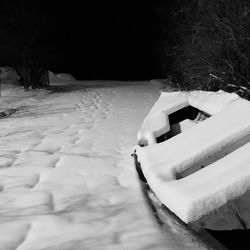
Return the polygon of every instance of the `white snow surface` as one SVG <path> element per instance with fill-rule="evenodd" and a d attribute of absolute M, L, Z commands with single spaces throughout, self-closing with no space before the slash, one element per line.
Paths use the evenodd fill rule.
<path fill-rule="evenodd" d="M 156 129 L 161 125 L 168 131 L 169 126 L 162 122 L 163 118 L 157 120 L 156 118 L 159 114 L 167 116 L 173 112 L 189 104 L 212 115 L 211 117 L 193 126 L 190 126 L 186 131 L 158 144 L 150 144 L 145 147 L 137 147 L 137 151 L 138 159 L 141 164 L 142 170 L 150 186 L 160 200 L 185 222 L 188 223 L 194 221 L 220 207 L 230 200 L 240 196 L 250 189 L 250 170 L 249 166 L 250 162 L 250 122 L 250 102 L 240 98 L 234 94 L 229 94 L 221 91 L 217 92 L 208 92 L 194 91 L 196 92 L 184 93 L 177 92 L 169 93 L 162 93 L 160 97 L 147 116 L 138 135 L 139 140 L 147 140 L 149 133 L 153 138 L 156 133 Z M 199 165 L 207 165 L 206 167 L 181 179 L 177 178 L 182 172 L 186 171 L 190 168 Z M 158 123 L 155 128 L 154 122 Z"/>
<path fill-rule="evenodd" d="M 28 92 L 31 97 L 11 98 L 12 104 L 16 106 L 17 112 L 8 118 L 1 119 L 0 166 L 0 250 L 40 250 L 121 249 L 200 249 L 195 243 L 176 228 L 169 228 L 167 235 L 162 233 L 144 200 L 131 154 L 136 141 L 136 133 L 144 117 L 160 93 L 159 89 L 148 82 L 88 82 L 72 81 L 69 86 L 60 86 L 59 90 L 51 93 L 32 91 Z M 0 103 L 5 108 L 7 98 Z"/>
<path fill-rule="evenodd" d="M 140 130 L 139 130 L 137 135 L 138 141 L 142 144 L 151 144 L 156 142 L 155 139 L 157 137 L 168 132 L 170 128 L 169 124 L 168 115 L 172 114 L 178 110 L 190 105 L 203 111 L 211 115 L 221 112 L 228 104 L 237 100 L 241 98 L 236 94 L 230 94 L 221 90 L 217 92 L 200 91 L 182 92 L 174 92 L 170 93 L 166 92 L 162 92 L 159 98 L 151 109 L 148 115 L 144 120 Z"/>

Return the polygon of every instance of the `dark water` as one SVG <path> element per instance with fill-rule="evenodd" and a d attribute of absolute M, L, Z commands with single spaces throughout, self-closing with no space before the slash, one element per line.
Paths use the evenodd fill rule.
<path fill-rule="evenodd" d="M 231 230 L 223 231 L 207 230 L 208 234 L 209 233 L 226 247 L 230 250 L 245 250 L 250 249 L 250 230 Z"/>

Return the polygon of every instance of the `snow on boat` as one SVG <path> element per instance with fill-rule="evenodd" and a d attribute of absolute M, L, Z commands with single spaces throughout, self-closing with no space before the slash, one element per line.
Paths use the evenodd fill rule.
<path fill-rule="evenodd" d="M 159 98 L 145 119 L 138 133 L 138 144 L 135 154 L 138 170 L 148 184 L 150 188 L 159 201 L 170 210 L 187 225 L 197 225 L 203 228 L 217 230 L 250 229 L 250 102 L 236 95 L 221 91 L 215 92 L 193 91 L 191 92 L 174 92 L 170 93 L 162 92 Z"/>

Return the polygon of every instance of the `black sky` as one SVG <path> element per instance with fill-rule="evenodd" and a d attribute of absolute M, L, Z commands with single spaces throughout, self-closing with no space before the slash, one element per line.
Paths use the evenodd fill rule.
<path fill-rule="evenodd" d="M 48 2 L 42 1 L 33 1 L 40 10 L 40 14 L 43 21 L 43 25 L 36 40 L 36 54 L 42 53 L 51 70 L 55 72 L 67 72 L 72 73 L 77 79 L 118 79 L 122 80 L 143 79 L 150 79 L 158 76 L 157 68 L 154 62 L 155 44 L 157 40 L 157 19 L 155 15 L 155 4 L 151 2 L 134 0 L 134 1 L 117 0 L 113 1 L 108 0 L 74 1 L 52 1 Z M 21 1 L 18 5 L 14 5 L 18 9 L 21 5 L 25 6 L 33 2 L 31 1 Z M 27 10 L 29 15 L 37 15 L 34 11 Z"/>
<path fill-rule="evenodd" d="M 70 5 L 66 4 L 62 4 L 59 9 L 55 10 L 51 13 L 52 17 L 52 21 L 49 35 L 52 43 L 57 43 L 58 53 L 60 57 L 60 63 L 61 71 L 71 71 L 77 78 L 92 79 L 143 79 L 151 78 L 154 73 L 154 67 L 152 60 L 154 37 L 154 18 L 152 6 L 138 1 L 122 1 L 93 1 L 74 4 Z"/>

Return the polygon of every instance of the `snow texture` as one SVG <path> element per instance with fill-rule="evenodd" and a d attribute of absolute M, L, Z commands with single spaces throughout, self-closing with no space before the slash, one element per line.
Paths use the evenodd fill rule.
<path fill-rule="evenodd" d="M 220 207 L 233 199 L 242 195 L 250 189 L 250 170 L 249 166 L 250 160 L 250 117 L 250 102 L 240 98 L 234 94 L 230 94 L 220 91 L 215 93 L 209 92 L 196 91 L 187 93 L 178 92 L 168 93 L 162 93 L 160 97 L 151 110 L 146 118 L 138 135 L 139 140 L 149 142 L 149 146 L 136 148 L 139 162 L 140 162 L 144 174 L 150 186 L 158 198 L 179 217 L 186 223 L 194 221 Z M 189 126 L 184 132 L 175 136 L 170 139 L 158 144 L 150 144 L 151 137 L 159 136 L 162 131 L 167 132 L 169 128 L 168 119 L 168 115 L 188 105 L 191 105 L 212 115 L 211 117 L 193 126 Z M 194 167 L 199 171 L 182 176 L 183 173 Z M 165 122 L 161 116 L 165 116 Z M 155 122 L 159 124 L 154 125 Z"/>
<path fill-rule="evenodd" d="M 36 250 L 123 249 L 200 249 L 197 244 L 175 228 L 169 228 L 167 236 L 163 233 L 153 217 L 143 197 L 131 154 L 136 141 L 136 133 L 144 117 L 159 95 L 159 89 L 148 82 L 104 82 L 100 81 L 90 82 L 71 81 L 70 83 L 64 81 L 60 87 L 58 79 L 56 83 L 60 91 L 49 92 L 32 90 L 24 95 L 21 99 L 17 96 L 11 100 L 17 111 L 8 118 L 1 119 L 0 168 L 0 250 Z M 0 103 L 3 108 L 12 104 L 5 99 L 1 99 Z"/>

